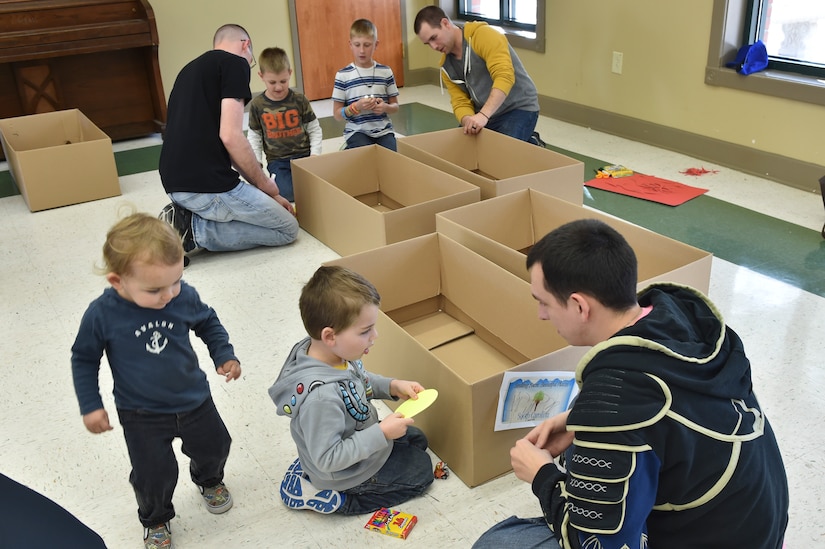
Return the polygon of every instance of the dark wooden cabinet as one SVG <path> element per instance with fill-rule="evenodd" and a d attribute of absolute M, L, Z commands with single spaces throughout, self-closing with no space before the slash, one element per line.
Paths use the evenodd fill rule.
<path fill-rule="evenodd" d="M 0 118 L 77 108 L 114 140 L 136 137 L 163 131 L 166 119 L 166 104 L 158 62 L 158 36 L 153 11 L 147 0 L 0 0 Z"/>

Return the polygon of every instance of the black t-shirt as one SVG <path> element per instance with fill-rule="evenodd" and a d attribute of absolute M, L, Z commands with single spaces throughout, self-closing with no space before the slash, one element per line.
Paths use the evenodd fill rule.
<path fill-rule="evenodd" d="M 251 98 L 249 64 L 244 58 L 222 50 L 210 50 L 186 65 L 178 75 L 169 98 L 166 129 L 160 157 L 159 168 L 162 183 L 167 193 L 179 192 L 219 193 L 229 191 L 239 183 L 239 175 L 232 168 L 229 154 L 219 137 L 221 102 L 224 98 L 243 99 L 246 104 Z"/>

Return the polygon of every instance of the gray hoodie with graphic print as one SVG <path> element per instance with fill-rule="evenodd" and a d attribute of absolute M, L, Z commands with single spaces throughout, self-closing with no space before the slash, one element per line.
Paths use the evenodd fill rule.
<path fill-rule="evenodd" d="M 277 379 L 268 392 L 277 407 L 277 413 L 290 418 L 290 430 L 297 447 L 302 466 L 316 488 L 342 491 L 355 487 L 373 476 L 384 464 L 392 451 L 393 441 L 386 439 L 380 428 L 378 414 L 370 399 L 390 399 L 390 378 L 366 372 L 360 360 L 348 362 L 346 370 L 338 369 L 307 355 L 311 339 L 305 338 L 293 347 Z"/>

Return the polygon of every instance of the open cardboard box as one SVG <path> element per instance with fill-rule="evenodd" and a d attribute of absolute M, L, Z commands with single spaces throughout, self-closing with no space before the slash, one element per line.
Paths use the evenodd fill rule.
<path fill-rule="evenodd" d="M 436 230 L 490 260 L 529 283 L 529 273 L 526 268 L 526 255 L 531 247 L 547 233 L 565 223 L 582 218 L 600 219 L 622 234 L 634 250 L 638 261 L 639 289 L 655 281 L 668 281 L 689 285 L 707 294 L 709 288 L 712 254 L 591 208 L 571 204 L 535 190 L 524 190 L 474 204 L 439 213 L 436 217 Z"/>
<path fill-rule="evenodd" d="M 519 278 L 441 234 L 434 233 L 328 262 L 349 268 L 363 275 L 375 285 L 382 299 L 377 328 L 379 337 L 364 360 L 367 370 L 389 377 L 414 380 L 439 391 L 439 397 L 431 407 L 415 417 L 415 424 L 425 432 L 433 450 L 466 485 L 476 486 L 511 470 L 509 450 L 529 429 L 494 431 L 498 395 L 504 371 L 518 369 L 543 370 L 573 370 L 586 349 L 569 347 L 552 326 L 539 320 L 529 285 Z M 546 355 L 561 350 L 560 354 Z"/>
<path fill-rule="evenodd" d="M 31 212 L 121 195 L 121 191 L 110 138 L 77 109 L 71 109 L 0 120 L 0 139 L 13 178 Z"/>
<path fill-rule="evenodd" d="M 584 163 L 550 150 L 489 130 L 483 131 L 476 135 L 464 135 L 462 128 L 444 130 L 405 137 L 397 139 L 399 153 L 472 183 L 480 188 L 482 200 L 528 188 L 533 188 L 578 205 L 583 204 Z"/>
<path fill-rule="evenodd" d="M 292 161 L 292 169 L 297 215 L 300 226 L 316 238 L 341 255 L 351 254 L 433 232 L 435 228 L 435 213 L 480 201 L 479 189 L 472 184 L 377 145 L 371 145 Z"/>

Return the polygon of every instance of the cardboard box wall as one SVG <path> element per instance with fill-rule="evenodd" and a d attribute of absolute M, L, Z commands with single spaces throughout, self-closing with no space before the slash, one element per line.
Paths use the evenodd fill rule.
<path fill-rule="evenodd" d="M 595 218 L 603 221 L 618 231 L 625 237 L 637 256 L 639 289 L 655 281 L 668 281 L 689 285 L 707 294 L 709 288 L 712 254 L 591 208 L 573 205 L 535 190 L 523 190 L 475 204 L 439 213 L 436 217 L 437 231 L 447 236 L 490 260 L 529 283 L 530 279 L 525 263 L 528 250 L 548 232 L 567 222 L 583 218 Z"/>
<path fill-rule="evenodd" d="M 480 201 L 480 192 L 476 186 L 377 145 L 371 145 L 292 161 L 293 184 L 299 225 L 316 238 L 341 255 L 351 254 L 433 232 L 435 228 L 435 213 Z"/>
<path fill-rule="evenodd" d="M 121 195 L 121 191 L 110 138 L 77 109 L 72 109 L 0 120 L 0 140 L 14 181 L 31 212 Z"/>
<path fill-rule="evenodd" d="M 492 131 L 483 131 L 476 135 L 464 135 L 462 128 L 444 130 L 405 137 L 397 139 L 399 153 L 472 183 L 480 188 L 482 200 L 528 188 L 533 188 L 578 205 L 583 204 L 584 163 L 547 149 Z"/>
<path fill-rule="evenodd" d="M 342 265 L 363 275 L 377 287 L 382 299 L 377 327 L 378 339 L 364 359 L 366 370 L 386 376 L 417 381 L 440 392 L 433 406 L 415 417 L 415 424 L 425 432 L 433 450 L 466 485 L 476 486 L 511 470 L 509 450 L 529 429 L 494 431 L 498 395 L 504 371 L 518 369 L 556 369 L 573 370 L 586 349 L 569 347 L 552 326 L 539 320 L 528 283 L 444 236 L 434 233 L 328 262 L 327 265 Z M 546 355 L 563 349 L 559 355 Z"/>

